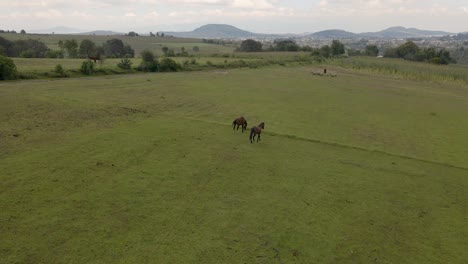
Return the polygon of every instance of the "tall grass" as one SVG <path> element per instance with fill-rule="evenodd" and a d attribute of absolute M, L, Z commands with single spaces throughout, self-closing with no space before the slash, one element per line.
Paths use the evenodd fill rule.
<path fill-rule="evenodd" d="M 332 59 L 327 62 L 330 64 L 364 72 L 392 75 L 401 78 L 419 81 L 442 82 L 456 82 L 464 84 L 468 84 L 468 67 L 460 65 L 437 65 L 425 63 L 407 61 L 399 59 L 376 58 L 362 57 L 353 57 L 349 58 Z"/>

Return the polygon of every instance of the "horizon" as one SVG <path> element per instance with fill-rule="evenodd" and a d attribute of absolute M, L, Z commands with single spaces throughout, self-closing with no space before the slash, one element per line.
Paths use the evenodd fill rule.
<path fill-rule="evenodd" d="M 407 29 L 414 29 L 426 31 L 443 31 L 448 33 L 452 33 L 456 34 L 461 33 L 466 33 L 466 31 L 458 32 L 452 32 L 444 30 L 436 30 L 428 28 L 419 28 L 397 25 L 373 31 L 358 32 L 350 31 L 340 28 L 332 28 L 320 29 L 316 31 L 292 32 L 277 32 L 273 33 L 263 32 L 258 32 L 252 31 L 231 24 L 209 23 L 203 25 L 195 27 L 191 29 L 185 30 L 172 30 L 160 31 L 163 32 L 190 32 L 195 30 L 201 27 L 209 25 L 222 25 L 231 26 L 241 30 L 245 30 L 257 34 L 291 34 L 296 35 L 307 34 L 311 34 L 324 31 L 335 30 L 340 30 L 357 34 L 377 32 L 383 31 L 392 28 L 397 28 L 401 27 Z M 27 33 L 36 34 L 46 34 L 43 32 L 49 31 L 52 33 L 55 29 L 60 30 L 56 34 L 71 34 L 88 33 L 102 31 L 109 31 L 109 32 L 125 34 L 131 31 L 133 31 L 139 34 L 147 34 L 150 32 L 140 32 L 135 30 L 125 31 L 127 32 L 108 29 L 103 29 L 99 28 L 93 29 L 81 29 L 64 26 L 55 26 L 50 28 L 44 29 L 32 29 L 26 30 Z M 17 30 L 15 29 L 18 33 L 21 29 Z M 62 31 L 67 33 L 61 33 Z M 152 32 L 156 33 L 157 31 Z"/>
<path fill-rule="evenodd" d="M 285 1 L 281 0 L 186 0 L 133 0 L 129 1 L 117 0 L 89 0 L 79 3 L 56 0 L 47 0 L 19 2 L 0 0 L 2 7 L 0 14 L 3 30 L 15 30 L 38 31 L 58 27 L 68 27 L 84 32 L 99 30 L 107 30 L 124 33 L 131 31 L 142 33 L 161 31 L 190 31 L 206 24 L 228 24 L 251 32 L 275 34 L 293 33 L 298 34 L 333 29 L 339 29 L 356 33 L 373 32 L 396 26 L 458 33 L 468 31 L 468 4 L 457 0 L 449 0 L 441 4 L 436 1 L 406 0 L 353 0 L 349 1 L 333 0 L 316 0 L 312 1 L 298 0 Z"/>

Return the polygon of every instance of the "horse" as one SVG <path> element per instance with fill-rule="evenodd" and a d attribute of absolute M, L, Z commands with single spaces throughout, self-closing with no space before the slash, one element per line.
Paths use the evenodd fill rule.
<path fill-rule="evenodd" d="M 88 59 L 95 61 L 93 62 L 96 63 L 96 61 L 100 61 L 100 59 L 101 61 L 100 56 L 88 56 Z"/>
<path fill-rule="evenodd" d="M 261 133 L 264 128 L 265 125 L 263 121 L 262 123 L 257 126 L 255 126 L 251 128 L 251 132 L 249 138 L 252 144 L 255 139 L 255 136 L 258 135 L 257 137 L 257 141 L 258 143 L 261 139 L 260 138 Z"/>
<path fill-rule="evenodd" d="M 242 116 L 236 119 L 232 122 L 233 128 L 233 132 L 235 129 L 237 125 L 237 131 L 239 128 L 239 126 L 242 126 L 242 134 L 247 128 L 247 123 L 246 119 Z"/>

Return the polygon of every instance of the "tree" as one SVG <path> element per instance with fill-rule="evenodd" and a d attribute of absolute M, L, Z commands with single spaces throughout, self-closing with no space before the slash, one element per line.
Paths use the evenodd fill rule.
<path fill-rule="evenodd" d="M 200 50 L 198 46 L 194 46 L 192 49 L 193 52 L 199 52 L 199 50 Z"/>
<path fill-rule="evenodd" d="M 262 43 L 258 41 L 256 41 L 252 39 L 243 40 L 240 46 L 239 51 L 248 52 L 257 52 L 262 51 Z"/>
<path fill-rule="evenodd" d="M 155 61 L 155 56 L 152 52 L 148 50 L 145 50 L 141 52 L 142 61 L 138 67 L 138 70 L 145 71 L 155 72 L 158 71 L 159 65 L 159 64 L 156 59 Z"/>
<path fill-rule="evenodd" d="M 165 35 L 163 31 L 160 35 L 161 37 L 165 37 Z"/>
<path fill-rule="evenodd" d="M 90 40 L 89 39 L 85 39 L 81 41 L 79 48 L 79 53 L 80 57 L 85 58 L 86 58 L 89 56 L 97 56 L 96 44 Z"/>
<path fill-rule="evenodd" d="M 373 56 L 375 57 L 379 54 L 379 50 L 377 46 L 375 45 L 367 45 L 365 51 L 365 55 L 369 56 Z"/>
<path fill-rule="evenodd" d="M 159 71 L 161 72 L 165 72 L 178 71 L 181 67 L 180 65 L 173 60 L 169 58 L 162 58 L 159 63 Z"/>
<path fill-rule="evenodd" d="M 333 40 L 331 46 L 330 45 L 331 53 L 333 56 L 337 56 L 345 53 L 345 51 L 344 44 L 342 43 L 338 40 Z"/>
<path fill-rule="evenodd" d="M 414 60 L 416 54 L 419 50 L 419 48 L 414 42 L 410 41 L 409 41 L 404 44 L 399 46 L 396 51 L 398 56 L 398 57 L 403 58 L 409 60 Z"/>
<path fill-rule="evenodd" d="M 330 46 L 326 45 L 325 45 L 320 48 L 320 54 L 322 57 L 329 58 L 331 55 L 331 50 Z"/>
<path fill-rule="evenodd" d="M 13 51 L 11 51 L 13 43 L 10 41 L 2 37 L 0 37 L 0 55 L 12 56 L 11 53 Z"/>
<path fill-rule="evenodd" d="M 136 36 L 139 36 L 138 33 L 134 32 L 135 31 L 131 31 L 126 35 L 134 37 Z"/>
<path fill-rule="evenodd" d="M 124 45 L 124 43 L 119 39 L 110 39 L 112 40 L 107 40 L 103 45 L 103 49 L 105 54 L 107 57 L 116 58 L 122 58 L 126 56 L 134 57 L 135 52 L 134 51 L 131 47 L 130 45 Z"/>
<path fill-rule="evenodd" d="M 63 51 L 64 47 L 64 42 L 61 40 L 59 40 L 58 43 L 59 48 Z"/>
<path fill-rule="evenodd" d="M 160 36 L 159 32 L 157 32 L 156 35 L 158 38 Z"/>
<path fill-rule="evenodd" d="M 92 75 L 94 71 L 94 63 L 90 60 L 88 59 L 84 61 L 83 60 L 81 68 L 81 72 L 86 75 Z"/>
<path fill-rule="evenodd" d="M 0 55 L 0 80 L 8 80 L 15 79 L 17 74 L 16 66 L 13 61 L 11 59 Z"/>
<path fill-rule="evenodd" d="M 76 58 L 78 54 L 78 44 L 76 40 L 72 39 L 73 40 L 65 40 L 64 45 L 63 43 L 64 48 L 68 54 L 68 56 L 72 58 Z"/>
<path fill-rule="evenodd" d="M 162 50 L 165 55 L 166 55 L 169 49 L 168 47 L 164 46 L 163 48 L 162 46 Z"/>
<path fill-rule="evenodd" d="M 297 51 L 301 48 L 292 40 L 276 40 L 274 41 L 275 45 L 274 50 L 277 51 Z"/>
<path fill-rule="evenodd" d="M 151 37 L 155 37 L 155 35 L 151 32 L 149 32 L 150 36 Z"/>
<path fill-rule="evenodd" d="M 21 29 L 20 33 L 22 34 L 26 34 L 26 31 L 23 29 Z"/>
<path fill-rule="evenodd" d="M 35 40 L 29 39 L 27 40 L 17 40 L 13 42 L 9 50 L 9 54 L 7 55 L 14 57 L 37 58 L 41 58 L 45 57 L 49 49 L 48 48 L 44 43 L 38 40 Z"/>

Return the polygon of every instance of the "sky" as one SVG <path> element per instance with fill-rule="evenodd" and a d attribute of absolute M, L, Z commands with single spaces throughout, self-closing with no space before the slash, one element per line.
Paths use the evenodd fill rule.
<path fill-rule="evenodd" d="M 468 32 L 468 0 L 446 0 L 442 1 L 422 0 L 258 0 L 96 0 L 32 0 L 26 1 L 0 0 L 0 29 L 9 30 L 29 30 L 46 29 L 60 26 L 75 28 L 81 31 L 102 30 L 111 30 L 119 32 L 135 31 L 141 33 L 161 31 L 189 31 L 208 23 L 228 24 L 257 33 L 294 33 L 313 32 L 329 29 L 342 29 L 358 33 L 363 32 L 377 31 L 394 26 L 413 27 L 430 30 L 442 30 L 450 32 Z"/>

